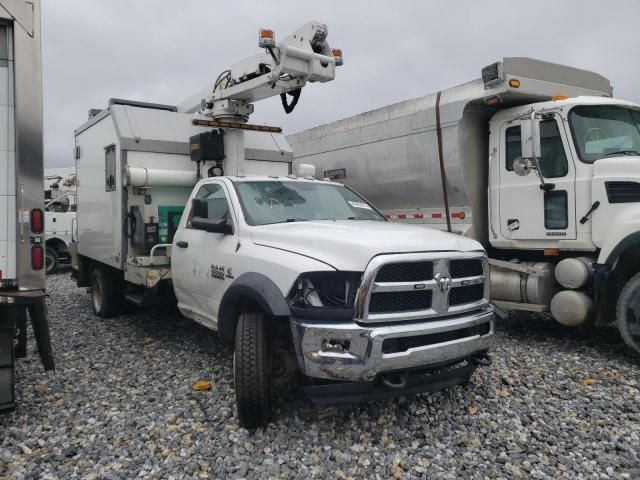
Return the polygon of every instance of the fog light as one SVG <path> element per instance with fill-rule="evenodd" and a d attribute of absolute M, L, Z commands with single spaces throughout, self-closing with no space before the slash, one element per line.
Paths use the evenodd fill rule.
<path fill-rule="evenodd" d="M 346 340 L 330 339 L 326 339 L 322 341 L 322 351 L 327 352 L 334 352 L 343 353 L 349 350 L 350 345 L 350 341 Z"/>

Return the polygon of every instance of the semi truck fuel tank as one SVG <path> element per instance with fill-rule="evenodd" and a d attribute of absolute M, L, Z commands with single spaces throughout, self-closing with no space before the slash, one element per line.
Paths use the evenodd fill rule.
<path fill-rule="evenodd" d="M 518 265 L 531 267 L 537 271 L 537 274 L 523 272 L 494 265 L 491 265 L 491 296 L 492 300 L 498 300 L 521 303 L 543 305 L 548 305 L 556 290 L 556 284 L 554 276 L 554 265 L 549 262 L 517 262 Z"/>

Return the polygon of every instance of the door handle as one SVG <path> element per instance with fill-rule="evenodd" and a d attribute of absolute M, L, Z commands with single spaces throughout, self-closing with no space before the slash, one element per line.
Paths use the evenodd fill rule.
<path fill-rule="evenodd" d="M 177 247 L 183 248 L 187 248 L 188 246 L 188 242 L 184 241 L 177 241 L 176 244 Z"/>

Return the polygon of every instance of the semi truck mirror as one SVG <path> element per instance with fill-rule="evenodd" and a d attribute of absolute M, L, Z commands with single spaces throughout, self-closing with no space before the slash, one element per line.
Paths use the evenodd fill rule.
<path fill-rule="evenodd" d="M 540 123 L 539 119 L 534 118 L 533 113 L 530 120 L 523 120 L 521 127 L 521 147 L 522 157 L 525 159 L 539 158 L 541 156 L 540 133 Z"/>
<path fill-rule="evenodd" d="M 531 159 L 525 159 L 519 156 L 514 159 L 512 165 L 513 171 L 519 176 L 526 176 L 531 173 L 531 171 L 535 169 L 535 165 L 533 163 Z"/>

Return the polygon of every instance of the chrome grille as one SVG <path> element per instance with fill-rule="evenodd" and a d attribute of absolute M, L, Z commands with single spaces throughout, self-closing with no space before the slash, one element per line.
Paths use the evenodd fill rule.
<path fill-rule="evenodd" d="M 449 305 L 454 306 L 476 302 L 483 299 L 484 289 L 483 284 L 476 284 L 478 285 L 463 286 L 455 288 L 452 288 L 449 294 Z"/>
<path fill-rule="evenodd" d="M 464 260 L 452 260 L 450 263 L 450 270 L 451 278 L 460 278 L 478 276 L 483 275 L 483 271 L 482 260 L 476 259 L 466 259 Z"/>
<path fill-rule="evenodd" d="M 421 290 L 421 291 L 387 292 L 378 292 L 372 294 L 369 306 L 369 312 L 374 313 L 403 312 L 421 310 L 427 309 L 431 307 L 432 299 L 432 291 L 428 290 Z"/>
<path fill-rule="evenodd" d="M 355 319 L 365 323 L 422 320 L 457 314 L 479 309 L 489 304 L 488 264 L 485 256 L 480 253 L 448 252 L 382 255 L 372 259 L 365 272 L 363 281 L 357 293 Z"/>
<path fill-rule="evenodd" d="M 376 282 L 417 282 L 429 280 L 433 279 L 433 262 L 429 261 L 417 262 L 409 262 L 386 264 L 379 269 L 376 275 Z"/>

